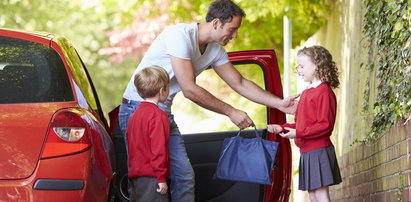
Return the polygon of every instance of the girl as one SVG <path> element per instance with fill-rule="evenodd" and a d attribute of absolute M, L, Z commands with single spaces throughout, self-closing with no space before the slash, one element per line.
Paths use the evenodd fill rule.
<path fill-rule="evenodd" d="M 334 147 L 330 139 L 334 125 L 336 114 L 336 98 L 332 88 L 336 88 L 339 84 L 337 68 L 330 53 L 324 48 L 320 46 L 314 46 L 310 47 L 306 47 L 298 51 L 296 60 L 297 62 L 297 71 L 304 81 L 309 83 L 308 88 L 302 92 L 295 114 L 295 123 L 279 125 L 276 124 L 268 125 L 268 132 L 279 134 L 283 137 L 291 139 L 295 138 L 295 143 L 299 148 L 301 154 L 299 168 L 299 190 L 308 190 L 310 199 L 313 202 L 319 201 L 324 202 L 330 201 L 328 186 L 338 184 L 342 181 L 341 178 Z"/>

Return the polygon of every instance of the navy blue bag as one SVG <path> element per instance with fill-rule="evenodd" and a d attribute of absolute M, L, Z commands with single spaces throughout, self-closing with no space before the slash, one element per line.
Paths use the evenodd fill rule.
<path fill-rule="evenodd" d="M 241 129 L 236 136 L 229 138 L 225 138 L 224 141 L 223 147 L 214 176 L 214 179 L 219 179 L 235 181 L 246 182 L 271 185 L 270 175 L 274 164 L 275 157 L 278 147 L 279 142 L 274 142 L 262 139 L 257 130 L 255 129 L 256 138 L 249 139 L 240 137 Z"/>

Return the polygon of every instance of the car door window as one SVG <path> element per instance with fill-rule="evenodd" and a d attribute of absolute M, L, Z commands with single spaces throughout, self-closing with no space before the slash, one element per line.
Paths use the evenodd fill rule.
<path fill-rule="evenodd" d="M 228 117 L 205 109 L 197 105 L 184 97 L 182 93 L 178 93 L 173 101 L 172 112 L 175 116 L 175 120 L 177 123 L 182 134 L 207 132 L 228 131 L 238 130 L 239 128 L 231 122 Z M 267 119 L 267 108 L 264 106 L 253 102 L 241 96 L 233 90 L 211 69 L 205 71 L 199 75 L 196 79 L 198 85 L 206 89 L 216 97 L 238 109 L 245 111 L 251 117 L 258 129 L 266 127 Z M 261 67 L 256 64 L 253 63 L 249 64 L 237 64 L 233 66 L 246 78 L 252 81 L 265 90 L 265 86 L 264 73 Z"/>

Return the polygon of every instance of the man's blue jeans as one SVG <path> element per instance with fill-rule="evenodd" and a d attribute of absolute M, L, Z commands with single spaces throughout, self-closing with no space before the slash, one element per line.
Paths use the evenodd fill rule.
<path fill-rule="evenodd" d="M 194 172 L 188 158 L 186 150 L 183 139 L 176 123 L 175 122 L 172 114 L 168 114 L 170 122 L 170 136 L 169 143 L 170 165 L 170 172 L 171 184 L 170 188 L 171 194 L 171 202 L 194 202 Z M 136 109 L 139 103 L 138 101 L 129 101 L 129 103 L 123 103 L 120 105 L 119 116 L 119 125 L 124 135 L 125 133 L 127 127 L 128 121 L 131 115 Z M 124 136 L 125 140 L 126 140 L 125 134 Z"/>

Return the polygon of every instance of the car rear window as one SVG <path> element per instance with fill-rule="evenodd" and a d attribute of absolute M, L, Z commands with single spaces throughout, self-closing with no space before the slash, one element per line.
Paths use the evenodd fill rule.
<path fill-rule="evenodd" d="M 0 104 L 13 103 L 27 103 L 54 102 L 73 101 L 74 99 L 70 84 L 64 64 L 58 54 L 51 48 L 42 44 L 24 40 L 0 36 Z"/>

